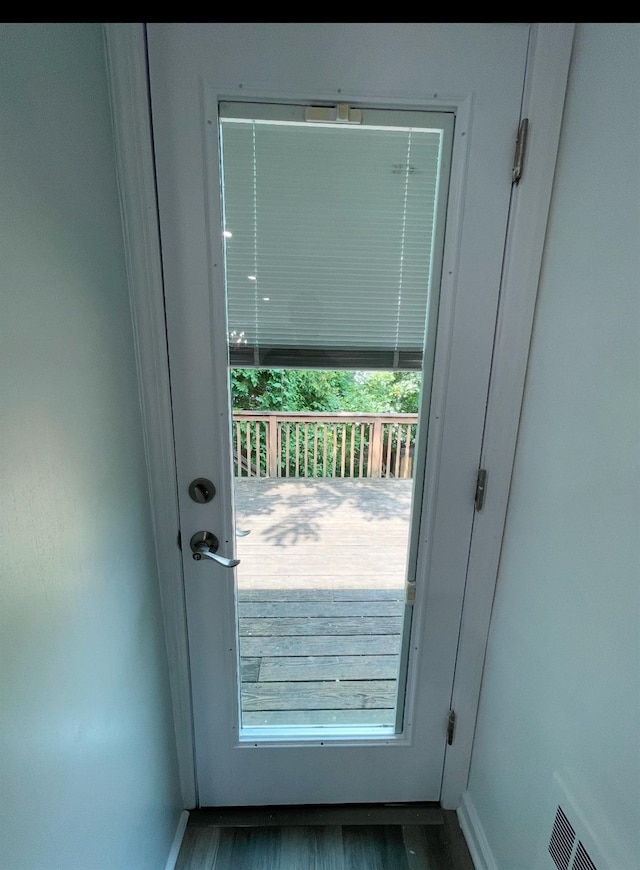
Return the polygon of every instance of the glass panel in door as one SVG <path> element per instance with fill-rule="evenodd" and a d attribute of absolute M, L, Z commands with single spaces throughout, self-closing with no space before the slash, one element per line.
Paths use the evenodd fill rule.
<path fill-rule="evenodd" d="M 453 121 L 447 114 L 342 110 L 346 123 L 333 122 L 339 109 L 221 103 L 220 123 L 235 507 L 238 528 L 236 604 L 242 729 L 266 734 L 268 729 L 337 731 L 377 734 L 402 730 L 420 503 L 412 495 L 422 492 L 426 435 L 419 423 L 421 409 L 428 408 L 433 361 L 441 250 Z"/>

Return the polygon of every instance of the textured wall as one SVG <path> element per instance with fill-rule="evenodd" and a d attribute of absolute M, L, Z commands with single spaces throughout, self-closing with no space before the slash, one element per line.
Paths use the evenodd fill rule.
<path fill-rule="evenodd" d="M 0 277 L 2 301 L 0 478 L 2 493 L 2 557 L 0 625 L 0 689 L 3 721 L 0 730 L 0 775 L 3 809 L 0 837 L 0 864 L 12 870 L 68 868 L 164 868 L 180 809 L 167 672 L 151 528 L 102 39 L 100 25 L 48 25 L 3 25 L 0 29 Z"/>
<path fill-rule="evenodd" d="M 500 870 L 530 869 L 540 833 L 541 813 L 554 769 L 574 776 L 602 809 L 603 821 L 635 866 L 640 866 L 640 538 L 638 502 L 640 489 L 640 162 L 639 155 L 640 29 L 638 25 L 591 24 L 578 26 L 540 289 L 511 496 L 468 791 Z"/>

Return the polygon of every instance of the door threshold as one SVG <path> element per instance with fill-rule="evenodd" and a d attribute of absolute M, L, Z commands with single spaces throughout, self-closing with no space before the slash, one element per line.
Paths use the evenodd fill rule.
<path fill-rule="evenodd" d="M 348 825 L 444 825 L 444 812 L 436 801 L 419 803 L 356 804 L 228 807 L 206 807 L 190 811 L 189 824 L 204 827 L 258 827 Z"/>

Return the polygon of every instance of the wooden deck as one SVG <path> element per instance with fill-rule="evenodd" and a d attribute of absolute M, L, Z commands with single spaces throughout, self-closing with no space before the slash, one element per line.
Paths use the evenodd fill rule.
<path fill-rule="evenodd" d="M 363 479 L 280 480 L 252 479 L 235 480 L 237 526 L 251 530 L 251 535 L 237 540 L 239 604 L 243 726 L 367 724 L 388 726 L 394 723 L 412 480 Z"/>

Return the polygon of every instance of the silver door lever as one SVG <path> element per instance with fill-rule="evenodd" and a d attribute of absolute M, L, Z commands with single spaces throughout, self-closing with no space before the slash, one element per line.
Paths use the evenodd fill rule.
<path fill-rule="evenodd" d="M 193 554 L 193 559 L 199 561 L 203 558 L 211 559 L 224 567 L 231 568 L 236 566 L 240 563 L 240 559 L 233 559 L 222 556 L 217 553 L 219 546 L 219 540 L 213 533 L 206 531 L 195 532 L 191 539 L 190 544 Z"/>

